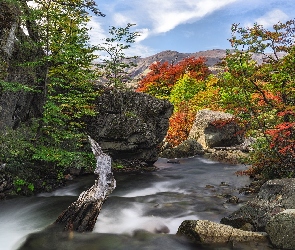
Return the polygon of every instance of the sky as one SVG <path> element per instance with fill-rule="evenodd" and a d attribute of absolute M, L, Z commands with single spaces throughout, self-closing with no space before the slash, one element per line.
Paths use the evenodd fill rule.
<path fill-rule="evenodd" d="M 93 17 L 89 25 L 92 27 L 91 34 L 91 43 L 96 44 L 101 43 L 104 38 L 108 37 L 108 30 L 110 26 L 121 27 L 126 27 L 127 23 L 137 24 L 132 27 L 131 31 L 137 31 L 141 34 L 126 54 L 139 56 L 144 58 L 166 50 L 171 50 L 186 53 L 191 53 L 215 49 L 226 49 L 230 48 L 230 44 L 228 40 L 231 36 L 231 25 L 238 22 L 242 28 L 251 26 L 255 23 L 261 24 L 266 28 L 270 28 L 279 21 L 284 22 L 295 18 L 295 0 L 95 0 L 99 8 L 106 16 L 104 17 Z"/>

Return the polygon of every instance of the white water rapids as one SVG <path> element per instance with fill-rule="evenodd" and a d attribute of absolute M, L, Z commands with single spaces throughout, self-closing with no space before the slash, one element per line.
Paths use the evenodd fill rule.
<path fill-rule="evenodd" d="M 180 164 L 169 164 L 166 159 L 160 159 L 155 163 L 159 170 L 154 172 L 133 174 L 116 174 L 117 186 L 103 206 L 95 227 L 94 232 L 85 234 L 78 234 L 71 240 L 63 237 L 55 239 L 41 233 L 31 237 L 30 241 L 36 244 L 30 250 L 54 249 L 59 250 L 69 249 L 73 250 L 78 249 L 128 250 L 149 249 L 189 250 L 196 249 L 189 244 L 175 239 L 174 235 L 182 221 L 188 219 L 206 219 L 217 222 L 223 217 L 238 209 L 243 203 L 247 201 L 250 197 L 239 194 L 237 189 L 250 183 L 250 179 L 245 176 L 236 176 L 235 171 L 246 169 L 241 165 L 230 165 L 209 161 L 200 157 L 180 159 Z M 94 176 L 86 176 L 75 180 L 68 186 L 50 193 L 42 194 L 35 197 L 17 198 L 5 201 L 0 201 L 0 250 L 17 250 L 30 233 L 39 231 L 51 224 L 56 218 L 71 202 L 75 201 L 80 193 L 91 186 L 95 178 Z M 227 203 L 226 195 L 237 195 L 242 203 L 236 204 Z M 137 230 L 143 230 L 153 233 L 149 236 L 138 238 Z M 155 234 L 159 232 L 164 232 L 169 234 Z M 25 250 L 30 248 L 19 248 Z"/>

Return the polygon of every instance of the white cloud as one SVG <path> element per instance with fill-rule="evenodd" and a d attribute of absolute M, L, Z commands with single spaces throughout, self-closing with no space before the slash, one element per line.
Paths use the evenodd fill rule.
<path fill-rule="evenodd" d="M 129 56 L 136 56 L 140 55 L 142 57 L 146 57 L 157 52 L 147 46 L 140 44 L 141 41 L 145 39 L 148 35 L 149 31 L 148 29 L 137 29 L 136 31 L 142 34 L 141 35 L 141 36 L 137 38 L 135 43 L 133 43 L 129 49 L 125 51 L 126 55 Z M 108 31 L 104 30 L 101 23 L 99 22 L 99 18 L 92 18 L 90 22 L 88 23 L 88 27 L 92 28 L 89 33 L 90 37 L 90 43 L 94 45 L 97 45 L 102 42 L 108 37 L 109 37 Z M 96 53 L 100 56 L 100 60 L 105 58 L 107 55 L 104 51 L 100 51 Z M 104 21 L 102 18 L 102 22 Z"/>
<path fill-rule="evenodd" d="M 165 0 L 148 0 L 142 1 L 132 0 L 127 2 L 118 0 L 112 3 L 112 8 L 106 5 L 106 7 L 110 12 L 107 16 L 111 17 L 115 24 L 115 26 L 124 26 L 128 23 L 134 23 L 139 24 L 141 29 L 149 29 L 148 35 L 158 34 L 167 32 L 182 24 L 191 23 L 231 3 L 238 1 L 239 0 Z M 101 10 L 105 9 L 101 6 Z"/>
<path fill-rule="evenodd" d="M 144 29 L 139 29 L 135 30 L 141 35 L 136 38 L 136 42 L 140 42 L 144 40 L 149 36 L 150 32 L 150 30 L 146 28 L 142 28 Z"/>
<path fill-rule="evenodd" d="M 184 0 L 183 1 L 177 0 L 172 1 L 170 0 L 164 0 L 160 1 L 156 0 L 147 0 L 142 3 L 144 8 L 146 9 L 146 18 L 148 18 L 152 24 L 152 33 L 158 34 L 170 31 L 176 27 L 181 24 L 187 23 L 191 23 L 229 4 L 238 1 L 236 0 L 196 0 L 198 1 Z"/>
<path fill-rule="evenodd" d="M 267 13 L 254 21 L 261 25 L 262 25 L 266 28 L 272 27 L 272 26 L 280 21 L 280 22 L 284 22 L 288 20 L 289 19 L 288 15 L 284 13 L 284 12 L 279 9 L 275 9 Z"/>
<path fill-rule="evenodd" d="M 153 54 L 155 54 L 159 51 L 156 51 L 153 49 L 147 46 L 145 46 L 139 43 L 134 43 L 126 52 L 127 56 L 140 56 L 144 58 L 149 56 Z"/>
<path fill-rule="evenodd" d="M 98 17 L 92 17 L 90 21 L 88 23 L 88 27 L 92 28 L 91 29 L 89 32 L 90 39 L 90 43 L 94 45 L 96 45 L 102 42 L 103 39 L 107 38 L 108 34 L 107 31 L 104 30 L 101 24 L 99 19 L 102 19 Z"/>
<path fill-rule="evenodd" d="M 129 16 L 124 15 L 121 13 L 114 13 L 113 17 L 114 21 L 115 24 L 112 26 L 120 27 L 124 27 L 129 23 L 134 23 L 134 19 L 133 21 Z"/>
<path fill-rule="evenodd" d="M 189 38 L 195 35 L 195 32 L 191 31 L 184 31 L 181 33 L 185 36 L 183 37 Z"/>
<path fill-rule="evenodd" d="M 127 23 L 134 23 L 137 25 L 132 29 L 141 33 L 141 36 L 136 39 L 136 43 L 132 45 L 134 54 L 145 56 L 151 54 L 151 49 L 142 45 L 141 42 L 151 36 L 155 36 L 162 33 L 165 33 L 173 29 L 182 24 L 192 23 L 232 3 L 238 2 L 240 0 L 160 0 L 147 0 L 143 1 L 133 0 L 126 1 L 122 0 L 116 0 L 111 3 L 111 7 L 104 1 L 100 2 L 99 6 L 101 11 L 105 11 L 106 17 L 102 19 L 101 24 L 97 24 L 98 28 L 98 35 L 95 37 L 99 37 L 107 36 L 108 25 L 119 27 L 125 27 Z M 97 41 L 97 38 L 93 37 L 91 41 Z M 107 31 L 103 32 L 102 27 Z M 190 36 L 192 34 L 186 34 L 186 36 Z"/>

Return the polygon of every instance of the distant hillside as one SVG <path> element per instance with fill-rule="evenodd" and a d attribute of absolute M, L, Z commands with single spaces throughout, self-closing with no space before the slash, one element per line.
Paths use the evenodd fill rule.
<path fill-rule="evenodd" d="M 138 65 L 131 68 L 128 72 L 133 80 L 128 84 L 131 87 L 136 87 L 139 78 L 147 74 L 149 70 L 149 66 L 153 63 L 158 61 L 163 62 L 167 61 L 170 63 L 176 63 L 188 57 L 202 57 L 206 58 L 206 64 L 208 65 L 210 70 L 214 73 L 219 72 L 220 68 L 214 66 L 218 63 L 226 56 L 226 50 L 220 49 L 215 49 L 211 50 L 203 51 L 192 53 L 182 53 L 175 51 L 167 50 L 145 58 L 139 58 L 133 61 Z M 259 54 L 253 54 L 252 57 L 259 64 L 263 63 L 265 55 Z M 280 53 L 278 57 L 282 57 L 285 55 Z M 272 54 L 267 54 L 270 55 Z"/>
<path fill-rule="evenodd" d="M 226 54 L 226 50 L 216 49 L 212 50 L 210 50 L 197 52 L 193 53 L 182 53 L 175 51 L 167 50 L 145 58 L 139 58 L 134 61 L 136 62 L 137 66 L 130 69 L 129 72 L 131 77 L 136 79 L 138 78 L 143 74 L 147 73 L 147 71 L 150 65 L 154 62 L 158 61 L 163 62 L 168 61 L 169 63 L 174 62 L 178 62 L 188 57 L 205 57 L 207 61 L 206 60 L 206 64 L 211 68 L 212 67 L 219 62 L 220 62 L 221 57 L 222 59 Z"/>

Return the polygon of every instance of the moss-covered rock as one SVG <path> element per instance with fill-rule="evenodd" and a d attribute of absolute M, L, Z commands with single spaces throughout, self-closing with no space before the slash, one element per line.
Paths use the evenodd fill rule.
<path fill-rule="evenodd" d="M 193 241 L 197 243 L 206 244 L 212 244 L 234 242 L 259 241 L 266 241 L 266 235 L 262 233 L 258 233 L 240 230 L 234 228 L 230 226 L 220 224 L 206 220 L 198 220 L 194 221 L 190 220 L 185 220 L 180 226 L 177 233 L 179 235 L 183 235 L 187 237 Z"/>
<path fill-rule="evenodd" d="M 266 226 L 266 230 L 273 245 L 281 249 L 295 249 L 295 240 L 294 236 L 295 228 L 295 209 L 289 209 L 277 214 L 270 219 Z"/>

